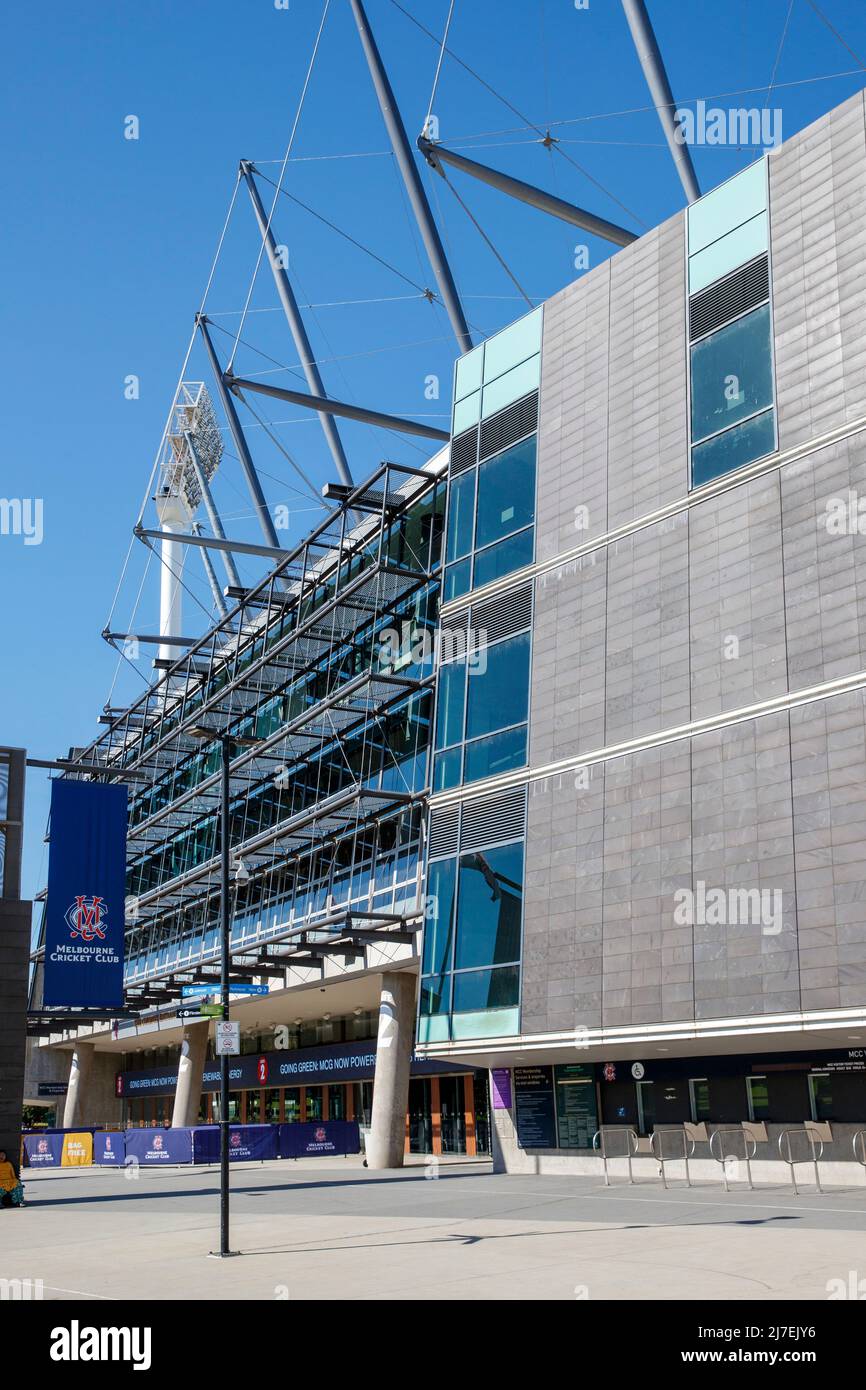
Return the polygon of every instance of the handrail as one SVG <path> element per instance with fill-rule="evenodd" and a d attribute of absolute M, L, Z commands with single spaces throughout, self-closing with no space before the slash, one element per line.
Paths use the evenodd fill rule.
<path fill-rule="evenodd" d="M 626 1155 L 628 1166 L 628 1180 L 634 1186 L 634 1180 L 632 1168 L 632 1159 L 638 1150 L 638 1139 L 635 1131 L 630 1127 L 610 1126 L 603 1125 L 598 1129 L 593 1137 L 593 1149 L 599 1149 L 603 1160 L 604 1180 L 606 1186 L 610 1186 L 608 1167 L 608 1156 L 606 1148 L 606 1133 L 609 1131 L 615 1134 L 624 1134 L 626 1138 Z M 634 1140 L 634 1148 L 631 1147 Z"/>
<path fill-rule="evenodd" d="M 855 1132 L 852 1143 L 854 1158 L 858 1162 L 866 1169 L 866 1129 Z M 858 1154 L 858 1139 L 860 1142 L 860 1151 Z"/>
<path fill-rule="evenodd" d="M 685 1165 L 686 1185 L 691 1188 L 689 1164 L 689 1158 L 693 1156 L 695 1151 L 695 1140 L 687 1138 L 685 1130 L 679 1127 L 666 1129 L 654 1129 L 651 1139 L 653 1153 L 659 1165 L 659 1171 L 664 1187 L 668 1190 L 668 1185 L 665 1166 L 666 1161 L 663 1150 L 663 1138 L 665 1134 L 678 1135 L 682 1142 L 682 1158 Z M 673 1157 L 677 1161 L 681 1158 L 679 1154 Z M 660 1140 L 656 1150 L 656 1138 Z"/>
<path fill-rule="evenodd" d="M 795 1166 L 796 1162 L 809 1162 L 809 1159 L 795 1160 L 792 1155 L 791 1148 L 791 1136 L 795 1134 L 802 1135 L 808 1140 L 811 1152 L 811 1161 L 814 1167 L 816 1187 L 817 1192 L 823 1194 L 820 1178 L 818 1163 L 823 1156 L 824 1148 L 824 1139 L 814 1134 L 804 1126 L 803 1130 L 790 1128 L 782 1131 L 779 1136 L 778 1145 L 780 1157 L 790 1168 L 793 1190 L 795 1195 L 799 1195 L 799 1189 L 797 1185 Z M 787 1157 L 783 1149 L 783 1140 L 787 1145 Z M 819 1147 L 816 1152 L 816 1142 Z"/>
<path fill-rule="evenodd" d="M 730 1157 L 739 1161 L 736 1155 L 717 1154 L 714 1147 L 716 1139 L 727 1134 L 735 1134 L 743 1138 L 744 1148 L 744 1157 L 750 1190 L 754 1190 L 751 1167 L 751 1159 L 755 1157 L 757 1152 L 757 1141 L 741 1127 L 732 1127 L 728 1126 L 715 1129 L 710 1138 L 710 1150 L 712 1157 L 722 1165 L 725 1191 L 729 1191 L 727 1162 Z M 748 1152 L 751 1143 L 753 1152 Z"/>

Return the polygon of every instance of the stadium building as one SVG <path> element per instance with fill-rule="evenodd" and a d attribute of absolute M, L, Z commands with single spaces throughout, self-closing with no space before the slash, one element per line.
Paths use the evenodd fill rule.
<path fill-rule="evenodd" d="M 39 951 L 34 972 L 27 1099 L 71 1073 L 64 1122 L 191 1123 L 217 1116 L 209 1023 L 177 1018 L 183 987 L 217 980 L 221 749 L 230 741 L 233 980 L 269 988 L 232 1004 L 245 1038 L 233 1072 L 232 1114 L 245 1121 L 357 1117 L 373 1125 L 374 1161 L 387 1166 L 405 1152 L 493 1154 L 497 1166 L 536 1172 L 582 1166 L 602 1126 L 763 1125 L 769 1143 L 791 1123 L 830 1122 L 827 1158 L 851 1158 L 852 1136 L 866 1125 L 866 669 L 861 491 L 866 493 L 864 298 L 866 116 L 862 92 L 645 235 L 622 235 L 617 253 L 455 362 L 451 439 L 420 469 L 386 462 L 364 483 L 333 486 L 334 511 L 291 552 L 259 547 L 272 568 L 255 588 L 228 583 L 223 615 L 203 638 L 180 641 L 170 550 L 208 493 L 210 402 L 201 383 L 183 383 L 157 494 L 160 530 L 139 532 L 169 548 L 156 679 L 141 700 L 106 715 L 107 729 L 76 757 L 80 767 L 130 775 L 126 1016 L 62 1029 L 40 1005 Z M 217 392 L 233 432 L 231 396 L 251 385 L 217 372 Z M 423 140 L 430 161 L 455 157 Z"/>

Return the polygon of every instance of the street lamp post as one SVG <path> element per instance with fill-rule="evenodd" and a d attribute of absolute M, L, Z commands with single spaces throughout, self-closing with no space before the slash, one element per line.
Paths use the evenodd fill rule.
<path fill-rule="evenodd" d="M 230 882 L 231 862 L 230 826 L 230 770 L 233 753 L 240 748 L 253 746 L 261 740 L 254 737 L 216 733 L 213 729 L 196 726 L 187 732 L 195 739 L 219 742 L 221 753 L 220 843 L 221 870 L 220 877 L 220 986 L 221 1018 L 228 1021 L 230 1009 L 229 973 L 231 960 L 231 916 Z M 220 1240 L 219 1257 L 227 1257 L 237 1253 L 230 1250 L 229 1235 L 230 1190 L 229 1185 L 229 1146 L 230 1130 L 229 1107 L 229 1054 L 224 1052 L 220 1057 Z M 241 879 L 241 868 L 239 864 L 237 878 Z"/>

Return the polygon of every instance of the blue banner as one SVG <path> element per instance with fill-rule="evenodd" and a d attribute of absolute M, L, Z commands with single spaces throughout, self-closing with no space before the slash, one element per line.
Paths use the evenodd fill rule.
<path fill-rule="evenodd" d="M 353 1121 L 324 1121 L 311 1123 L 305 1122 L 284 1123 L 279 1126 L 279 1154 L 281 1158 L 314 1157 L 353 1154 L 360 1152 L 360 1138 L 358 1122 Z"/>
<path fill-rule="evenodd" d="M 93 1136 L 93 1164 L 100 1166 L 123 1166 L 125 1159 L 125 1134 L 120 1131 L 96 1131 Z"/>
<path fill-rule="evenodd" d="M 192 1128 L 164 1129 L 142 1129 L 127 1130 L 125 1136 L 125 1160 L 147 1166 L 167 1166 L 192 1163 Z"/>
<path fill-rule="evenodd" d="M 50 847 L 45 932 L 45 956 L 43 1002 L 46 1006 L 121 1006 L 123 1002 L 123 972 L 127 807 L 126 787 L 58 779 L 52 782 L 50 822 Z"/>
<path fill-rule="evenodd" d="M 278 1158 L 277 1126 L 273 1124 L 262 1124 L 249 1126 L 229 1125 L 229 1161 L 259 1161 Z M 220 1157 L 220 1135 L 218 1126 L 204 1126 L 193 1129 L 193 1161 L 197 1163 L 217 1163 Z"/>
<path fill-rule="evenodd" d="M 24 1135 L 24 1146 L 27 1165 L 34 1168 L 43 1167 L 61 1166 L 64 1136 L 62 1131 L 55 1131 L 48 1133 L 37 1133 Z"/>

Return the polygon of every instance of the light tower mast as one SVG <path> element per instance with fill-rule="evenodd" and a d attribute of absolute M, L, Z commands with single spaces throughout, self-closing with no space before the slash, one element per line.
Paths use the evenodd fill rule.
<path fill-rule="evenodd" d="M 193 518 L 202 498 L 199 472 L 208 484 L 218 468 L 223 452 L 222 439 L 208 391 L 203 382 L 181 382 L 172 408 L 170 425 L 164 443 L 155 502 L 161 531 L 173 534 L 189 534 Z M 161 542 L 161 574 L 159 636 L 166 639 L 159 647 L 159 658 L 174 660 L 179 658 L 183 650 L 169 640 L 182 635 L 183 566 L 186 546 L 166 536 Z"/>

